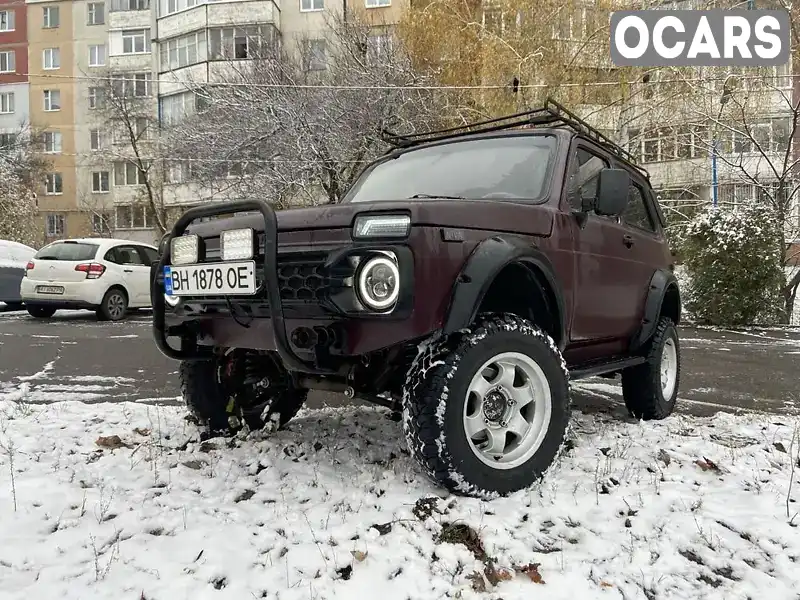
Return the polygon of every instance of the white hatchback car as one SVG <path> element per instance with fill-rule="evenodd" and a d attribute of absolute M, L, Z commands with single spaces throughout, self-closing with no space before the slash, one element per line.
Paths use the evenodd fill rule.
<path fill-rule="evenodd" d="M 40 249 L 28 264 L 20 286 L 20 295 L 30 315 L 40 318 L 49 318 L 59 309 L 84 309 L 96 311 L 98 319 L 116 321 L 124 318 L 130 308 L 151 307 L 150 290 L 150 264 L 158 259 L 158 250 L 153 246 L 128 240 L 101 238 L 88 238 L 56 241 Z"/>

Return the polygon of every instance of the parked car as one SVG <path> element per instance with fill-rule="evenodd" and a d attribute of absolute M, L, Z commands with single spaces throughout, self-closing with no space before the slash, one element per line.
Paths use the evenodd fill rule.
<path fill-rule="evenodd" d="M 25 272 L 26 265 L 36 252 L 36 250 L 26 245 L 11 240 L 0 240 L 0 302 L 5 303 L 7 308 L 11 310 L 18 310 L 22 308 L 22 301 L 20 295 L 20 284 Z"/>
<path fill-rule="evenodd" d="M 50 318 L 58 309 L 85 309 L 95 311 L 99 319 L 117 321 L 125 317 L 129 309 L 151 306 L 149 274 L 151 262 L 158 260 L 158 251 L 154 246 L 122 239 L 87 238 L 56 241 L 40 249 L 28 263 L 21 283 L 20 294 L 30 314 L 38 318 Z"/>
<path fill-rule="evenodd" d="M 455 493 L 488 496 L 521 490 L 541 477 L 564 448 L 570 414 L 569 381 L 595 375 L 621 376 L 624 401 L 633 417 L 662 420 L 675 409 L 680 377 L 679 325 L 682 305 L 662 214 L 645 170 L 623 149 L 563 107 L 550 100 L 543 108 L 465 128 L 407 136 L 386 135 L 395 148 L 365 168 L 339 204 L 277 212 L 263 199 L 200 206 L 186 211 L 174 226 L 153 269 L 153 331 L 157 346 L 166 355 L 180 361 L 179 374 L 186 403 L 207 435 L 243 427 L 273 429 L 284 425 L 296 414 L 311 388 L 341 391 L 401 411 L 408 448 L 426 474 Z"/>

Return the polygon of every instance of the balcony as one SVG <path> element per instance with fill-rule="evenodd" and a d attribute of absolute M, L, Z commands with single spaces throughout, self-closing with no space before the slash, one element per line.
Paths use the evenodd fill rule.
<path fill-rule="evenodd" d="M 157 33 L 156 37 L 159 41 L 186 33 L 210 27 L 224 27 L 239 24 L 264 23 L 271 23 L 280 29 L 280 10 L 273 0 L 220 0 L 198 5 L 182 11 L 158 18 L 157 23 Z"/>

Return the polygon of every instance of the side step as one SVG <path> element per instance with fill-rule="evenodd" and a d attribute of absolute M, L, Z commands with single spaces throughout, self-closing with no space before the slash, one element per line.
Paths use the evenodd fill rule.
<path fill-rule="evenodd" d="M 569 371 L 571 381 L 610 373 L 642 364 L 646 361 L 644 357 L 638 356 L 606 361 L 588 363 L 577 365 Z"/>

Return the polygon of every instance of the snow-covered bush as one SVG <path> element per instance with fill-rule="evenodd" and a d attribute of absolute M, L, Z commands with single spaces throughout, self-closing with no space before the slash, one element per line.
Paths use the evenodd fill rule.
<path fill-rule="evenodd" d="M 781 290 L 783 283 L 782 260 L 779 243 L 775 234 L 777 227 L 776 222 L 763 207 L 746 203 L 732 210 L 708 208 L 682 227 L 678 236 L 678 242 L 689 283 L 683 291 L 686 307 L 698 323 L 720 325 L 772 324 L 779 321 L 782 303 Z"/>

